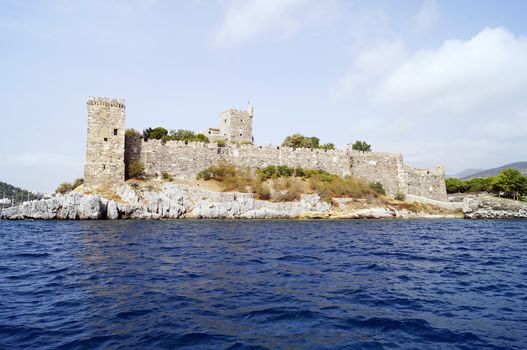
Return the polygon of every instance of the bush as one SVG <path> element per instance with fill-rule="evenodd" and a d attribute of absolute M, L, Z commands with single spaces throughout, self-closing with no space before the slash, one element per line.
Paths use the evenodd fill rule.
<path fill-rule="evenodd" d="M 269 200 L 271 197 L 271 191 L 269 187 L 266 183 L 261 181 L 255 180 L 252 185 L 252 190 L 255 195 L 256 200 L 257 199 L 264 200 Z"/>
<path fill-rule="evenodd" d="M 72 189 L 75 189 L 84 183 L 84 179 L 82 178 L 79 178 L 75 179 L 71 185 Z"/>
<path fill-rule="evenodd" d="M 370 188 L 379 194 L 383 195 L 387 194 L 386 193 L 381 183 L 379 182 L 373 182 L 375 183 L 370 183 L 369 186 Z"/>
<path fill-rule="evenodd" d="M 69 192 L 73 190 L 72 184 L 68 182 L 63 182 L 56 188 L 55 193 L 64 194 Z"/>
<path fill-rule="evenodd" d="M 209 180 L 214 179 L 220 183 L 224 191 L 235 191 L 246 192 L 248 187 L 252 184 L 252 179 L 248 172 L 240 170 L 230 164 L 222 162 L 217 165 L 208 168 L 202 171 L 197 174 L 197 179 L 202 180 Z"/>
<path fill-rule="evenodd" d="M 373 149 L 371 149 L 371 145 L 367 143 L 364 141 L 357 140 L 354 144 L 353 142 L 352 149 L 354 150 L 364 152 L 369 152 Z"/>
<path fill-rule="evenodd" d="M 302 187 L 300 183 L 293 178 L 287 177 L 277 179 L 273 183 L 273 189 L 274 191 L 271 197 L 273 201 L 279 202 L 292 201 L 299 200 L 302 193 Z"/>
<path fill-rule="evenodd" d="M 127 178 L 140 178 L 144 177 L 144 173 L 145 169 L 144 164 L 139 160 L 131 160 L 126 167 L 125 171 L 126 169 Z"/>
<path fill-rule="evenodd" d="M 400 192 L 398 192 L 395 196 L 394 198 L 399 201 L 405 201 L 406 197 L 406 195 L 404 193 Z"/>
<path fill-rule="evenodd" d="M 130 128 L 125 131 L 125 136 L 128 137 L 132 138 L 137 139 L 141 138 L 141 133 L 138 131 L 132 128 Z"/>
<path fill-rule="evenodd" d="M 320 195 L 323 200 L 327 201 L 331 201 L 332 198 L 363 198 L 369 196 L 377 196 L 376 192 L 370 188 L 366 182 L 357 178 L 349 177 L 344 178 L 337 176 L 329 177 L 326 175 L 310 178 L 310 185 L 313 190 Z"/>
<path fill-rule="evenodd" d="M 226 145 L 226 141 L 222 140 L 217 140 L 216 142 L 218 147 L 225 147 Z"/>
<path fill-rule="evenodd" d="M 162 179 L 166 181 L 172 181 L 174 180 L 173 176 L 166 172 L 162 172 L 161 175 L 162 175 Z"/>

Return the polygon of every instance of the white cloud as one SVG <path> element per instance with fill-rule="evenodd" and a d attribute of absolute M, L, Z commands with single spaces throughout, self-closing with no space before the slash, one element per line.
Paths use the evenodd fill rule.
<path fill-rule="evenodd" d="M 435 28 L 440 18 L 440 11 L 439 6 L 436 1 L 432 0 L 424 0 L 418 12 L 414 17 L 415 26 L 418 31 L 423 32 L 428 32 L 434 28 Z"/>
<path fill-rule="evenodd" d="M 350 69 L 345 75 L 337 84 L 331 93 L 335 97 L 339 97 L 347 95 L 362 94 L 370 94 L 374 93 L 375 86 L 369 85 L 373 81 L 377 81 L 394 69 L 407 58 L 407 53 L 404 47 L 400 41 L 394 41 L 392 42 L 383 42 L 373 46 L 367 47 L 359 52 L 355 57 Z"/>
<path fill-rule="evenodd" d="M 488 28 L 465 40 L 455 39 L 446 41 L 436 48 L 411 51 L 400 41 L 386 42 L 360 50 L 353 59 L 348 70 L 330 91 L 338 103 L 349 103 L 355 113 L 350 121 L 354 129 L 361 132 L 361 138 L 375 141 L 379 148 L 393 149 L 393 145 L 397 143 L 397 151 L 403 152 L 412 164 L 418 166 L 432 166 L 438 163 L 449 164 L 451 173 L 472 167 L 487 167 L 498 166 L 511 161 L 524 161 L 527 145 L 527 101 L 524 96 L 527 89 L 527 38 L 515 35 L 503 28 Z M 362 119 L 373 119 L 375 126 L 369 130 L 363 127 Z M 366 116 L 358 120 L 357 115 Z"/>
<path fill-rule="evenodd" d="M 231 0 L 228 5 L 226 14 L 220 26 L 213 36 L 213 45 L 220 47 L 231 47 L 243 44 L 265 33 L 276 35 L 279 37 L 288 37 L 298 31 L 306 14 L 306 10 L 307 0 Z"/>
<path fill-rule="evenodd" d="M 527 40 L 522 37 L 516 37 L 504 28 L 485 29 L 469 40 L 447 40 L 439 49 L 418 51 L 379 81 L 377 99 L 388 105 L 410 107 L 415 110 L 416 105 L 426 112 L 441 110 L 453 113 L 463 113 L 475 107 L 481 107 L 490 102 L 495 104 L 522 93 L 527 86 L 527 71 L 524 66 L 527 61 Z"/>

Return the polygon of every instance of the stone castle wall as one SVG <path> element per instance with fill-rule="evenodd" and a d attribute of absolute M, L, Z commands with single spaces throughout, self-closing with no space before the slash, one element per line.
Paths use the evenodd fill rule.
<path fill-rule="evenodd" d="M 301 167 L 307 169 L 319 169 L 343 176 L 353 175 L 371 182 L 380 182 L 388 194 L 394 195 L 399 192 L 416 195 L 438 200 L 446 200 L 446 194 L 443 171 L 417 170 L 405 166 L 401 155 L 397 154 L 366 152 L 358 152 L 350 149 L 342 150 L 329 150 L 248 145 L 232 144 L 220 148 L 214 143 L 172 141 L 162 142 L 158 140 L 127 139 L 126 144 L 126 159 L 137 159 L 142 161 L 145 167 L 146 174 L 154 176 L 166 172 L 177 178 L 195 179 L 197 173 L 222 161 L 241 167 L 253 170 L 271 165 L 286 165 L 290 167 Z"/>
<path fill-rule="evenodd" d="M 229 110 L 222 112 L 219 133 L 227 133 L 226 139 L 233 142 L 221 148 L 215 143 L 149 140 L 125 136 L 125 100 L 90 97 L 88 101 L 88 132 L 84 183 L 90 187 L 105 184 L 121 184 L 125 177 L 125 165 L 132 160 L 139 160 L 143 162 L 147 175 L 159 175 L 166 172 L 177 178 L 195 179 L 197 173 L 222 161 L 244 168 L 254 170 L 271 165 L 283 165 L 308 169 L 318 169 L 343 176 L 355 176 L 371 182 L 380 182 L 388 194 L 394 195 L 399 192 L 443 201 L 447 200 L 443 168 L 433 170 L 414 169 L 404 165 L 402 156 L 398 154 L 363 152 L 355 151 L 349 148 L 342 150 L 330 150 L 265 146 L 236 143 L 252 142 L 252 108 L 248 111 Z"/>

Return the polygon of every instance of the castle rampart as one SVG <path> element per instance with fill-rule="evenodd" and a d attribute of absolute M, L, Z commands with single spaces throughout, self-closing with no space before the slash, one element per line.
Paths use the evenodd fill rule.
<path fill-rule="evenodd" d="M 177 178 L 195 179 L 197 173 L 222 161 L 244 168 L 254 170 L 271 165 L 286 165 L 290 167 L 301 167 L 307 169 L 319 169 L 343 176 L 353 175 L 371 182 L 380 182 L 388 194 L 394 195 L 400 192 L 404 194 L 411 194 L 438 200 L 446 200 L 446 190 L 444 186 L 444 176 L 441 171 L 421 170 L 416 170 L 404 165 L 402 156 L 398 154 L 367 152 L 360 152 L 349 149 L 343 150 L 331 150 L 283 147 L 277 146 L 261 146 L 246 144 L 229 144 L 224 147 L 219 147 L 214 143 L 171 141 L 149 140 L 135 139 L 127 142 L 127 158 L 141 160 L 145 166 L 145 170 L 148 175 L 155 176 L 166 172 Z M 128 150 L 128 145 L 134 145 L 132 149 Z"/>
<path fill-rule="evenodd" d="M 282 146 L 261 146 L 243 143 L 250 141 L 234 137 L 241 133 L 243 139 L 249 136 L 252 142 L 252 107 L 247 111 L 228 110 L 220 114 L 225 125 L 220 125 L 220 133 L 229 130 L 234 133 L 223 148 L 214 143 L 149 140 L 124 135 L 125 100 L 101 98 L 89 98 L 88 103 L 88 136 L 85 172 L 85 183 L 90 186 L 106 183 L 119 183 L 124 180 L 125 164 L 133 160 L 139 160 L 144 164 L 146 175 L 156 176 L 166 172 L 177 178 L 195 179 L 197 173 L 222 161 L 254 171 L 259 168 L 271 165 L 283 165 L 308 169 L 319 169 L 342 176 L 354 176 L 372 182 L 380 182 L 388 194 L 393 195 L 398 193 L 409 194 L 442 201 L 447 200 L 443 169 L 414 169 L 404 165 L 402 156 L 398 154 L 367 152 L 359 152 L 348 148 L 341 150 L 333 150 L 281 147 Z"/>

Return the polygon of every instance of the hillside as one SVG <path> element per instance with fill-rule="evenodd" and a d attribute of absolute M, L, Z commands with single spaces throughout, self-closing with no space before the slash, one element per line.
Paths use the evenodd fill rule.
<path fill-rule="evenodd" d="M 37 199 L 37 195 L 30 191 L 22 189 L 6 183 L 0 181 L 0 200 L 5 197 L 15 201 L 16 204 L 22 201 L 30 200 Z"/>
<path fill-rule="evenodd" d="M 480 171 L 467 176 L 460 178 L 463 180 L 467 180 L 473 178 L 481 178 L 491 176 L 495 176 L 505 169 L 508 168 L 516 169 L 520 171 L 524 174 L 527 175 L 527 161 L 523 161 L 525 162 L 519 162 L 511 163 L 498 167 L 490 169 Z"/>

